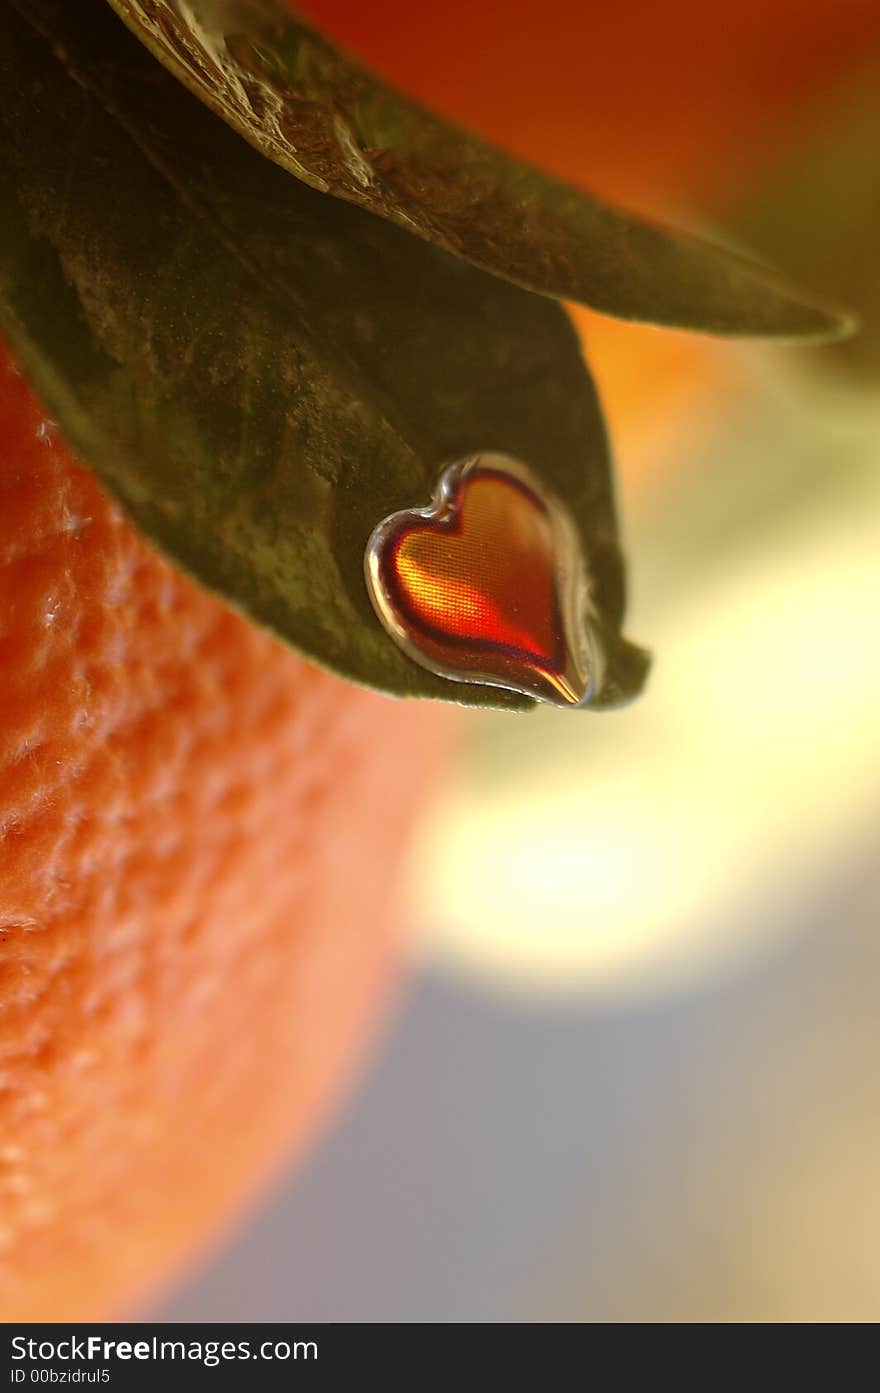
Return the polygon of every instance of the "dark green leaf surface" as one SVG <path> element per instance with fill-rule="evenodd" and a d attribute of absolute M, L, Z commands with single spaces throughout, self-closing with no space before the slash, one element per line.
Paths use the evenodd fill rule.
<path fill-rule="evenodd" d="M 398 694 L 442 697 L 480 705 L 524 705 L 513 694 L 435 678 L 399 653 L 374 617 L 362 575 L 363 548 L 376 521 L 397 508 L 427 502 L 440 468 L 451 459 L 484 448 L 524 459 L 570 507 L 583 537 L 612 656 L 609 698 L 637 690 L 645 673 L 642 656 L 619 639 L 624 594 L 604 431 L 595 393 L 567 319 L 558 306 L 475 269 L 347 203 L 317 193 L 253 151 L 158 65 L 101 0 L 0 0 L 0 322 L 23 368 L 68 438 L 154 540 L 191 572 L 307 655 L 355 680 Z"/>
<path fill-rule="evenodd" d="M 622 212 L 527 166 L 421 108 L 381 82 L 294 15 L 282 0 L 109 0 L 116 10 L 162 62 L 261 152 L 316 189 L 347 200 L 483 268 L 533 290 L 582 303 L 618 317 L 725 334 L 825 340 L 847 334 L 851 326 L 845 316 L 794 291 L 770 271 L 708 243 Z"/>

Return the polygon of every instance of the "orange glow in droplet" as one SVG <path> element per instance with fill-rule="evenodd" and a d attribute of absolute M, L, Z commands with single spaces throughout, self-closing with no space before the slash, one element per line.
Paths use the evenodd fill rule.
<path fill-rule="evenodd" d="M 466 489 L 455 501 L 458 507 L 449 518 L 417 521 L 400 534 L 393 549 L 393 568 L 397 590 L 415 626 L 429 628 L 441 640 L 471 641 L 513 651 L 540 667 L 554 667 L 559 643 L 554 582 L 554 562 L 551 525 L 542 505 L 518 481 L 487 471 L 468 480 Z"/>

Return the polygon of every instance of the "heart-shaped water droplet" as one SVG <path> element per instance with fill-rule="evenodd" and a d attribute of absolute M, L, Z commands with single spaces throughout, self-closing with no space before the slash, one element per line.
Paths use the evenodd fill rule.
<path fill-rule="evenodd" d="M 452 679 L 496 685 L 561 706 L 584 705 L 597 693 L 601 656 L 589 623 L 588 582 L 579 535 L 565 508 L 549 495 L 525 464 L 509 456 L 487 452 L 456 462 L 443 471 L 430 506 L 399 511 L 382 521 L 372 533 L 366 555 L 366 581 L 375 609 L 386 630 L 410 657 L 435 673 Z"/>

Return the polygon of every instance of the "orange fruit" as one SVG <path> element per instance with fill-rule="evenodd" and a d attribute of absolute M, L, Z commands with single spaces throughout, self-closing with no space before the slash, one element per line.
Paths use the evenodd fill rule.
<path fill-rule="evenodd" d="M 151 549 L 67 450 L 0 349 L 0 1307 L 1 1318 L 81 1320 L 112 1312 L 191 1256 L 284 1156 L 306 1144 L 363 1050 L 392 977 L 397 932 L 387 913 L 390 882 L 408 821 L 431 760 L 437 708 L 377 697 L 315 669 L 198 588 Z"/>

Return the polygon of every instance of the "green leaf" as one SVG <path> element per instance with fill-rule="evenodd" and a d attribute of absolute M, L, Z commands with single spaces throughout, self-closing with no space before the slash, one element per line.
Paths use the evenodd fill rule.
<path fill-rule="evenodd" d="M 357 681 L 397 694 L 445 698 L 477 705 L 527 705 L 504 691 L 437 679 L 402 655 L 381 629 L 366 593 L 361 564 L 373 525 L 395 509 L 427 502 L 441 467 L 453 458 L 488 448 L 523 458 L 570 507 L 582 534 L 612 661 L 606 700 L 636 692 L 644 675 L 645 657 L 620 639 L 624 587 L 602 417 L 574 334 L 560 307 L 483 273 L 347 203 L 317 193 L 256 153 L 163 70 L 100 0 L 0 0 L 0 322 L 24 370 L 68 438 L 153 540 L 193 574 L 313 659 Z"/>
<path fill-rule="evenodd" d="M 381 82 L 294 15 L 282 0 L 201 0 L 197 6 L 166 0 L 109 0 L 126 23 L 178 78 L 262 153 L 317 190 L 345 199 L 484 269 L 534 291 L 579 302 L 618 317 L 724 334 L 824 340 L 846 336 L 854 325 L 846 315 L 794 291 L 770 271 L 718 247 L 616 209 L 522 163 L 423 109 Z"/>

